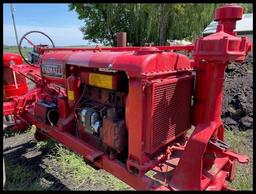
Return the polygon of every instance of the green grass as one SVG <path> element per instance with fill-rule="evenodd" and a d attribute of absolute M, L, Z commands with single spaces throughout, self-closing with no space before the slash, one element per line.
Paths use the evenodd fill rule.
<path fill-rule="evenodd" d="M 15 53 L 20 54 L 18 50 L 17 46 L 4 46 L 4 52 L 11 52 Z M 28 53 L 31 49 L 32 51 L 32 48 L 23 48 L 21 49 L 23 54 L 24 54 L 24 57 L 28 57 Z"/>
<path fill-rule="evenodd" d="M 44 190 L 47 189 L 43 187 L 40 183 L 40 172 L 36 172 L 31 170 L 28 168 L 24 168 L 24 166 L 19 164 L 7 162 L 5 162 L 6 172 L 6 176 L 7 180 L 6 185 L 6 190 L 13 191 L 20 191 L 24 190 L 29 191 L 35 191 Z"/>
<path fill-rule="evenodd" d="M 248 164 L 240 164 L 237 162 L 236 172 L 235 173 L 235 178 L 233 182 L 228 184 L 231 187 L 237 190 L 252 190 L 253 188 L 253 137 L 253 132 L 251 131 L 244 131 L 236 132 L 228 130 L 226 130 L 225 133 L 225 141 L 229 144 L 232 149 L 233 150 L 241 154 L 245 154 L 248 155 L 250 160 Z"/>
<path fill-rule="evenodd" d="M 68 174 L 71 178 L 75 182 L 77 186 L 74 190 L 78 189 L 79 191 L 79 186 L 83 184 L 85 181 L 90 183 L 91 186 L 95 185 L 96 187 L 100 182 L 100 185 L 108 185 L 108 188 L 115 190 L 127 190 L 130 188 L 126 184 L 116 178 L 112 175 L 101 170 L 96 170 L 85 162 L 82 157 L 81 157 L 73 152 L 58 144 L 55 148 L 57 153 L 53 155 L 49 155 L 53 163 L 58 163 L 61 170 L 61 173 L 66 174 Z"/>

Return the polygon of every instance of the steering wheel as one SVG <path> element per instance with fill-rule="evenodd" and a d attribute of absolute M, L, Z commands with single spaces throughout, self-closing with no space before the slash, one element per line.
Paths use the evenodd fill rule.
<path fill-rule="evenodd" d="M 39 57 L 40 54 L 40 48 L 44 47 L 48 47 L 48 45 L 36 45 L 31 41 L 27 38 L 27 36 L 33 33 L 41 34 L 50 40 L 52 47 L 53 48 L 55 47 L 54 43 L 50 37 L 46 34 L 40 31 L 30 31 L 26 33 L 21 37 L 18 47 L 19 52 L 25 62 L 31 65 L 33 64 L 30 62 L 25 58 L 23 53 L 22 52 L 22 44 L 24 39 L 32 46 L 34 51 L 38 54 Z"/>

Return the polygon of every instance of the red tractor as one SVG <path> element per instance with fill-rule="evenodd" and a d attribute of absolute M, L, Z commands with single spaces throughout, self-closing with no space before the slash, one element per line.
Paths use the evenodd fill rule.
<path fill-rule="evenodd" d="M 224 70 L 230 61 L 243 61 L 251 47 L 247 39 L 238 37 L 234 31 L 237 20 L 241 19 L 243 11 L 242 7 L 228 4 L 218 8 L 215 12 L 215 19 L 218 23 L 216 33 L 196 40 L 195 45 L 176 46 L 125 47 L 67 48 L 51 48 L 45 45 L 35 45 L 26 37 L 29 33 L 22 37 L 21 42 L 25 39 L 34 47 L 33 64 L 23 57 L 28 64 L 21 65 L 17 64 L 11 66 L 13 71 L 30 79 L 37 83 L 35 88 L 4 103 L 4 115 L 14 115 L 15 119 L 20 121 L 19 125 L 21 129 L 32 124 L 37 127 L 35 135 L 37 140 L 52 138 L 79 154 L 99 168 L 102 168 L 136 189 L 141 190 L 228 190 L 226 181 L 234 179 L 235 167 L 235 162 L 247 163 L 249 157 L 233 152 L 224 141 L 224 129 L 221 117 L 224 74 Z M 178 50 L 192 51 L 192 60 L 182 54 L 177 53 Z M 155 171 L 153 177 L 145 175 L 149 171 Z M 193 126 L 195 127 L 191 135 L 186 133 Z"/>

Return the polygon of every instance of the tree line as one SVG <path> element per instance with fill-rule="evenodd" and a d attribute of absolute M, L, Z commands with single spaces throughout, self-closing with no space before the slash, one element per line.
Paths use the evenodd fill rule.
<path fill-rule="evenodd" d="M 106 45 L 116 46 L 116 32 L 127 32 L 127 41 L 134 46 L 141 46 L 151 42 L 154 45 L 166 45 L 167 39 L 187 39 L 192 40 L 201 33 L 206 26 L 210 23 L 213 18 L 213 11 L 221 4 L 175 3 L 163 3 L 159 4 L 153 3 L 149 4 L 143 3 L 130 4 L 122 3 L 93 3 L 87 4 L 71 3 L 69 6 L 70 10 L 74 10 L 78 13 L 79 19 L 84 21 L 85 25 L 80 29 L 84 35 L 84 39 L 90 40 L 94 42 L 100 42 Z M 245 13 L 252 12 L 252 4 L 241 4 L 244 8 Z"/>

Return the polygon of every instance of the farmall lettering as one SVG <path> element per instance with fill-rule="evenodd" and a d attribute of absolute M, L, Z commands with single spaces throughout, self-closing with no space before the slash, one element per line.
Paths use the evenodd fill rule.
<path fill-rule="evenodd" d="M 56 77 L 61 78 L 63 77 L 63 73 L 62 64 L 46 64 L 48 63 L 44 64 L 41 65 L 42 75 L 48 77 Z"/>
<path fill-rule="evenodd" d="M 215 12 L 214 18 L 218 23 L 216 33 L 196 40 L 195 44 L 184 46 L 121 47 L 71 48 L 49 48 L 43 47 L 39 49 L 40 59 L 39 64 L 19 66 L 13 65 L 12 69 L 20 74 L 33 76 L 38 87 L 9 102 L 4 102 L 4 114 L 14 114 L 15 118 L 26 125 L 36 125 L 37 129 L 35 135 L 36 140 L 43 140 L 50 137 L 61 143 L 98 167 L 104 169 L 136 189 L 145 190 L 228 190 L 226 181 L 231 181 L 234 177 L 236 162 L 247 163 L 249 157 L 233 152 L 225 142 L 224 135 L 224 129 L 221 117 L 224 70 L 230 61 L 242 62 L 252 46 L 245 37 L 237 37 L 234 31 L 236 21 L 242 19 L 243 7 L 232 4 L 219 7 Z M 182 54 L 173 51 L 177 50 L 192 52 L 192 60 Z M 194 132 L 189 136 L 186 132 L 194 126 Z M 155 172 L 154 178 L 147 175 L 150 170 Z M 109 67 L 111 63 L 111 71 L 101 71 Z"/>

